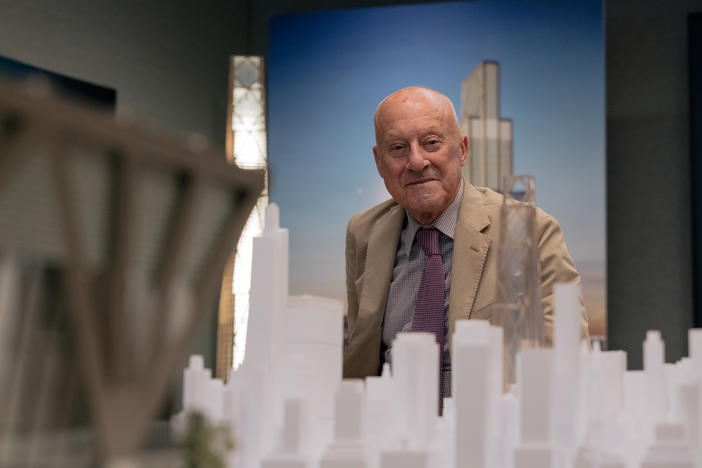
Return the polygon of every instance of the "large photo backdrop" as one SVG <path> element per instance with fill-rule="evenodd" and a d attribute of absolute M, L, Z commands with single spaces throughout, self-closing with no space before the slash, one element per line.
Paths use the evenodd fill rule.
<path fill-rule="evenodd" d="M 564 231 L 567 244 L 583 280 L 583 296 L 590 315 L 592 335 L 604 335 L 606 323 L 605 256 L 604 52 L 601 3 L 597 1 L 518 1 L 498 0 L 359 9 L 272 18 L 267 80 L 268 140 L 271 200 L 281 207 L 281 225 L 290 229 L 290 286 L 292 294 L 308 293 L 345 300 L 344 244 L 346 223 L 354 213 L 390 198 L 374 165 L 371 148 L 374 144 L 373 115 L 377 104 L 388 94 L 407 85 L 423 85 L 445 93 L 453 102 L 464 129 L 477 128 L 472 122 L 495 120 L 503 126 L 500 154 L 475 150 L 476 135 L 471 145 L 474 177 L 481 171 L 480 184 L 492 186 L 504 171 L 535 175 L 536 204 L 557 218 Z M 488 110 L 475 110 L 476 96 L 483 96 Z"/>

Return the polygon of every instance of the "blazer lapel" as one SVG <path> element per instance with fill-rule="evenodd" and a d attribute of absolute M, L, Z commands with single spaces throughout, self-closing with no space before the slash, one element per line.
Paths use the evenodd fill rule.
<path fill-rule="evenodd" d="M 455 233 L 449 302 L 449 338 L 451 339 L 454 333 L 456 320 L 469 319 L 471 311 L 490 245 L 490 239 L 488 235 L 481 233 L 490 225 L 490 219 L 485 211 L 482 194 L 471 185 L 466 183 L 457 221 Z"/>
<path fill-rule="evenodd" d="M 370 235 L 368 243 L 364 270 L 363 287 L 359 303 L 359 312 L 356 326 L 361 334 L 380 332 L 389 290 L 397 248 L 405 214 L 404 210 L 399 206 L 394 206 L 388 214 L 376 223 Z"/>

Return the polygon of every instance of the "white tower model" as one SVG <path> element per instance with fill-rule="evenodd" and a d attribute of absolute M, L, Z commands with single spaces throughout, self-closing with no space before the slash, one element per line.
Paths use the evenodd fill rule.
<path fill-rule="evenodd" d="M 580 335 L 580 293 L 578 285 L 568 284 L 559 284 L 554 287 L 554 307 L 556 312 L 554 319 L 554 367 L 552 424 L 554 445 L 562 449 L 566 460 L 572 460 L 579 440 L 581 425 L 579 407 L 572 402 L 581 398 L 579 385 L 580 377 L 579 363 Z"/>
<path fill-rule="evenodd" d="M 542 348 L 524 349 L 518 359 L 518 370 L 517 379 L 519 390 L 520 420 L 520 443 L 515 452 L 515 468 L 557 468 L 562 466 L 558 451 L 554 449 L 552 441 L 552 423 L 551 418 L 553 395 L 553 349 Z"/>
<path fill-rule="evenodd" d="M 399 418 L 395 417 L 396 405 L 392 404 L 396 401 L 396 394 L 393 386 L 394 380 L 390 374 L 390 367 L 387 362 L 383 367 L 382 375 L 377 377 L 366 377 L 365 420 L 365 431 L 370 460 L 373 464 L 380 451 L 386 449 L 399 446 L 400 431 L 399 426 Z"/>
<path fill-rule="evenodd" d="M 278 447 L 268 456 L 264 458 L 261 464 L 261 468 L 305 468 L 309 466 L 307 458 L 303 452 L 303 445 L 307 435 L 308 421 L 306 415 L 306 408 L 305 401 L 301 399 L 286 399 L 284 409 L 284 420 Z"/>
<path fill-rule="evenodd" d="M 456 468 L 490 468 L 488 440 L 489 435 L 488 422 L 496 414 L 490 414 L 492 395 L 490 387 L 490 369 L 493 364 L 490 358 L 490 324 L 486 321 L 475 320 L 471 321 L 457 321 L 453 341 L 453 360 L 452 391 L 455 408 L 455 441 L 462 441 L 455 446 Z"/>
<path fill-rule="evenodd" d="M 282 423 L 283 401 L 281 371 L 281 358 L 285 353 L 287 319 L 285 312 L 288 290 L 288 230 L 279 228 L 279 210 L 276 204 L 270 204 L 266 209 L 265 223 L 263 235 L 253 239 L 253 254 L 250 299 L 250 310 L 244 363 L 231 376 L 232 386 L 229 406 L 232 420 L 242 422 L 234 425 L 235 436 L 240 446 L 235 459 L 242 468 L 257 468 L 262 458 L 273 449 Z"/>
<path fill-rule="evenodd" d="M 279 227 L 279 207 L 272 202 L 266 209 L 264 231 L 262 236 L 253 239 L 253 254 L 250 299 L 250 315 L 247 334 L 245 361 L 247 365 L 270 366 L 279 361 L 285 347 L 287 319 L 285 312 L 288 295 L 288 230 Z"/>
<path fill-rule="evenodd" d="M 309 437 L 301 448 L 313 458 L 318 458 L 332 439 L 334 423 L 334 391 L 341 381 L 343 338 L 343 315 L 341 302 L 335 300 L 307 295 L 289 297 L 287 308 L 287 354 L 282 360 L 282 391 L 285 398 L 301 398 L 307 407 L 309 425 L 308 429 Z"/>
<path fill-rule="evenodd" d="M 395 401 L 397 405 L 396 414 L 399 424 L 402 447 L 414 450 L 426 450 L 435 431 L 438 417 L 439 399 L 439 348 L 434 334 L 430 333 L 412 332 L 408 333 L 399 333 L 393 343 L 393 352 L 392 361 Z"/>
<path fill-rule="evenodd" d="M 334 440 L 325 452 L 320 462 L 320 468 L 365 468 L 367 464 L 367 454 L 363 439 L 363 428 L 364 384 L 362 380 L 349 379 L 342 382 L 336 394 L 335 409 Z"/>
<path fill-rule="evenodd" d="M 665 348 L 659 331 L 647 331 L 646 337 L 643 347 L 644 368 L 646 383 L 646 402 L 650 412 L 651 423 L 654 424 L 663 422 L 667 411 L 667 399 L 664 372 L 664 364 Z"/>

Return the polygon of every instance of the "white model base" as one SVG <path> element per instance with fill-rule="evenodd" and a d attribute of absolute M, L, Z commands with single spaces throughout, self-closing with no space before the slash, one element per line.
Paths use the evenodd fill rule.
<path fill-rule="evenodd" d="M 430 468 L 429 457 L 427 453 L 423 451 L 407 450 L 399 450 L 397 451 L 386 451 L 380 453 L 380 468 Z"/>

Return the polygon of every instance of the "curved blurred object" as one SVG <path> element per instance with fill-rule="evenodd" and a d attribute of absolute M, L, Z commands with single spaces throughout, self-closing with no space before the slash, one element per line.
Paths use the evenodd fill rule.
<path fill-rule="evenodd" d="M 9 83 L 0 82 L 0 307 L 0 337 L 13 337 L 0 343 L 0 466 L 80 466 L 96 457 L 104 460 L 136 451 L 155 412 L 159 409 L 173 373 L 201 319 L 214 307 L 222 269 L 263 187 L 263 171 L 242 170 L 227 163 L 225 156 L 202 145 L 192 146 L 143 130 L 135 124 L 117 124 L 110 115 L 63 101 L 51 93 L 45 96 L 31 95 Z M 73 443 L 77 434 L 86 434 L 82 439 L 94 452 L 81 459 Z"/>

